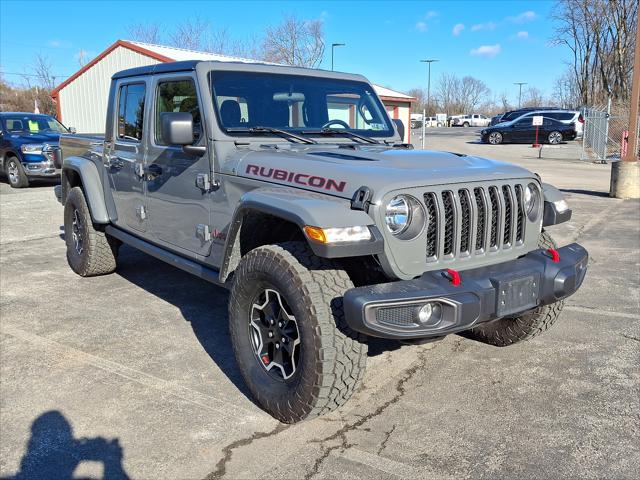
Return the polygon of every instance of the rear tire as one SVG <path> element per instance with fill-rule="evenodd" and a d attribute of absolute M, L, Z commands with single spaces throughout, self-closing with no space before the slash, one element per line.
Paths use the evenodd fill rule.
<path fill-rule="evenodd" d="M 533 338 L 547 330 L 556 322 L 563 308 L 564 300 L 552 304 L 538 307 L 517 317 L 507 317 L 488 323 L 480 325 L 468 331 L 461 333 L 462 336 L 488 344 L 501 347 L 512 345 Z M 540 236 L 538 246 L 544 249 L 558 247 L 550 235 L 543 231 Z"/>
<path fill-rule="evenodd" d="M 341 296 L 353 285 L 346 272 L 331 261 L 314 256 L 305 242 L 287 242 L 282 244 L 257 247 L 244 256 L 234 274 L 229 305 L 230 334 L 237 362 L 244 380 L 258 403 L 269 413 L 282 422 L 291 423 L 330 412 L 345 403 L 360 385 L 366 365 L 367 349 L 364 339 L 345 325 Z M 275 310 L 284 313 L 283 327 L 280 323 L 283 314 L 274 314 Z"/>
<path fill-rule="evenodd" d="M 97 229 L 92 222 L 90 212 L 83 192 L 80 187 L 73 187 L 67 196 L 64 211 L 65 240 L 67 249 L 67 258 L 69 265 L 74 272 L 83 277 L 97 276 L 112 273 L 117 267 L 117 256 L 120 242 Z"/>
<path fill-rule="evenodd" d="M 25 172 L 22 164 L 17 157 L 10 157 L 6 160 L 5 169 L 6 175 L 10 185 L 13 188 L 24 188 L 29 186 L 29 180 Z"/>
<path fill-rule="evenodd" d="M 557 131 L 552 131 L 554 132 L 550 132 L 548 136 L 548 140 L 549 144 L 555 145 L 560 144 L 563 140 L 563 136 L 561 132 Z"/>
<path fill-rule="evenodd" d="M 464 122 L 463 127 L 465 127 L 465 128 L 470 126 L 471 125 L 467 122 Z"/>

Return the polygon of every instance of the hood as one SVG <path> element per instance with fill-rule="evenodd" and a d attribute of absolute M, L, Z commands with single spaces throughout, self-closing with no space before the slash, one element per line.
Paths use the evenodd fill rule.
<path fill-rule="evenodd" d="M 438 151 L 410 150 L 381 146 L 359 146 L 352 148 L 321 144 L 312 146 L 280 145 L 256 151 L 246 152 L 234 162 L 235 170 L 239 176 L 308 189 L 348 198 L 352 197 L 356 190 L 364 185 L 372 189 L 376 197 L 390 191 L 414 187 L 519 178 L 532 178 L 533 174 L 525 169 L 511 164 L 483 158 Z"/>
<path fill-rule="evenodd" d="M 45 133 L 47 132 L 39 133 L 33 133 L 23 132 L 17 133 L 13 132 L 5 137 L 12 143 L 17 145 L 28 144 L 45 144 L 43 143 L 52 144 L 58 144 L 60 136 L 60 133 L 55 132 Z"/>

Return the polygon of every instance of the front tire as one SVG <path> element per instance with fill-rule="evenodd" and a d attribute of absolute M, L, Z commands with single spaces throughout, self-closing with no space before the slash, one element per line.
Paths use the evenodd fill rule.
<path fill-rule="evenodd" d="M 74 272 L 83 277 L 97 276 L 111 273 L 116 270 L 118 249 L 120 244 L 118 240 L 95 228 L 93 224 L 88 206 L 83 192 L 80 187 L 73 187 L 67 196 L 64 211 L 65 240 L 67 249 L 67 258 L 69 265 Z"/>
<path fill-rule="evenodd" d="M 366 365 L 367 347 L 362 338 L 346 326 L 342 307 L 342 295 L 353 285 L 346 272 L 330 261 L 315 256 L 304 242 L 287 242 L 282 244 L 262 246 L 250 251 L 241 261 L 234 274 L 229 305 L 230 334 L 236 359 L 243 377 L 255 399 L 269 413 L 282 422 L 291 423 L 330 412 L 345 403 L 360 385 Z"/>
<path fill-rule="evenodd" d="M 497 132 L 492 132 L 489 136 L 488 140 L 490 144 L 495 145 L 501 144 L 503 141 L 503 137 L 501 133 Z"/>
<path fill-rule="evenodd" d="M 468 338 L 492 345 L 502 347 L 512 345 L 535 337 L 547 330 L 557 321 L 565 302 L 561 300 L 552 304 L 538 307 L 517 317 L 507 317 L 483 324 L 461 334 Z M 538 246 L 543 249 L 552 248 L 556 249 L 557 245 L 551 236 L 543 231 L 540 236 Z"/>
<path fill-rule="evenodd" d="M 463 127 L 464 127 L 466 128 L 470 126 L 471 125 L 467 122 L 466 121 L 463 125 Z"/>
<path fill-rule="evenodd" d="M 5 171 L 10 185 L 13 188 L 24 188 L 29 186 L 29 180 L 25 172 L 22 164 L 17 157 L 9 157 L 6 161 Z"/>

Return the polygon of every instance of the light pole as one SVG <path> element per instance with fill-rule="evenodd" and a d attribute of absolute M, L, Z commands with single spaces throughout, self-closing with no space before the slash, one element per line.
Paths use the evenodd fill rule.
<path fill-rule="evenodd" d="M 436 59 L 424 59 L 419 62 L 428 64 L 428 75 L 427 108 L 423 115 L 423 128 L 422 143 L 422 147 L 424 150 L 425 138 L 425 133 L 426 115 L 430 108 L 430 92 L 431 70 L 431 63 L 439 61 Z"/>
<path fill-rule="evenodd" d="M 528 84 L 525 82 L 515 82 L 514 85 L 518 85 L 519 87 L 519 99 L 518 108 L 521 108 L 521 102 L 522 86 Z"/>
<path fill-rule="evenodd" d="M 331 69 L 333 72 L 334 68 L 334 51 L 335 47 L 342 47 L 347 45 L 343 43 L 332 43 L 331 48 Z"/>

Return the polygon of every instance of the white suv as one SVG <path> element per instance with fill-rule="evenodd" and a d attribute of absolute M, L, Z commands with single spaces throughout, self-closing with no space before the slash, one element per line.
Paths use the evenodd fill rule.
<path fill-rule="evenodd" d="M 477 114 L 473 114 L 471 115 L 465 115 L 453 118 L 452 122 L 452 126 L 456 126 L 471 127 L 469 126 L 478 127 L 485 127 L 490 125 L 490 119 L 483 115 Z"/>

